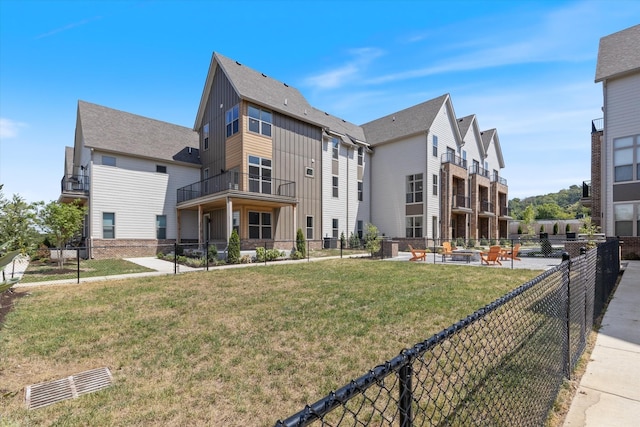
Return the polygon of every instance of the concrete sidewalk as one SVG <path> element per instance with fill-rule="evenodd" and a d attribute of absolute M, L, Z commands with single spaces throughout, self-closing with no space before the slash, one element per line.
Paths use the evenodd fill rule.
<path fill-rule="evenodd" d="M 606 311 L 596 341 L 595 346 L 564 423 L 565 427 L 597 426 L 602 427 L 634 427 L 640 425 L 640 261 L 623 261 L 626 266 L 620 282 Z"/>

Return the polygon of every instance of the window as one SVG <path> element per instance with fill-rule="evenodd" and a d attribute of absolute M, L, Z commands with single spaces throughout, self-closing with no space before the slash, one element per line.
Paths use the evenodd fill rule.
<path fill-rule="evenodd" d="M 636 168 L 635 177 L 636 180 L 640 179 L 640 135 L 633 136 L 615 139 L 613 143 L 614 182 L 619 182 L 630 181 L 634 180 L 634 170 Z M 637 166 L 634 168 L 634 162 Z"/>
<path fill-rule="evenodd" d="M 240 236 L 240 211 L 233 211 L 232 218 L 232 229 L 236 230 L 236 231 Z"/>
<path fill-rule="evenodd" d="M 634 204 L 618 204 L 614 206 L 615 236 L 633 236 L 633 218 Z"/>
<path fill-rule="evenodd" d="M 156 238 L 160 240 L 166 239 L 166 215 L 157 215 L 156 218 Z"/>
<path fill-rule="evenodd" d="M 362 181 L 358 181 L 357 184 L 358 197 L 358 201 L 363 201 L 363 183 Z"/>
<path fill-rule="evenodd" d="M 407 176 L 406 202 L 407 203 L 421 203 L 423 200 L 423 174 L 416 174 Z"/>
<path fill-rule="evenodd" d="M 362 220 L 358 220 L 357 223 L 357 234 L 359 239 L 362 239 L 363 237 L 363 222 Z"/>
<path fill-rule="evenodd" d="M 456 157 L 455 150 L 449 147 L 446 147 L 446 160 L 447 162 L 456 163 Z"/>
<path fill-rule="evenodd" d="M 489 177 L 489 165 L 487 161 L 484 162 L 484 167 L 483 176 L 488 177 Z"/>
<path fill-rule="evenodd" d="M 433 176 L 433 187 L 432 191 L 434 196 L 437 196 L 438 194 L 438 176 L 439 175 L 435 174 Z"/>
<path fill-rule="evenodd" d="M 422 232 L 423 228 L 422 223 L 422 216 L 407 216 L 406 219 L 406 237 L 410 238 L 413 237 L 423 237 Z"/>
<path fill-rule="evenodd" d="M 163 165 L 156 165 L 156 172 L 159 173 L 167 173 L 167 167 Z"/>
<path fill-rule="evenodd" d="M 203 185 L 204 194 L 208 194 L 209 192 L 209 169 L 207 168 L 205 168 L 203 172 L 203 176 L 204 186 Z"/>
<path fill-rule="evenodd" d="M 338 182 L 339 180 L 337 176 L 332 176 L 332 185 L 333 197 L 335 198 L 339 197 L 338 186 Z"/>
<path fill-rule="evenodd" d="M 499 175 L 498 171 L 494 169 L 493 172 L 493 179 L 494 181 L 498 181 L 499 179 Z"/>
<path fill-rule="evenodd" d="M 462 150 L 462 165 L 466 170 L 467 166 L 467 152 L 464 150 Z"/>
<path fill-rule="evenodd" d="M 432 136 L 433 152 L 433 156 L 436 157 L 438 156 L 438 137 L 435 135 Z"/>
<path fill-rule="evenodd" d="M 268 111 L 249 105 L 248 107 L 249 123 L 249 131 L 261 134 L 265 136 L 271 137 L 272 113 Z"/>
<path fill-rule="evenodd" d="M 272 239 L 271 217 L 271 213 L 265 212 L 249 212 L 249 239 Z"/>
<path fill-rule="evenodd" d="M 258 193 L 271 194 L 272 182 L 271 178 L 272 168 L 271 160 L 249 155 L 249 191 Z"/>
<path fill-rule="evenodd" d="M 203 128 L 203 149 L 206 150 L 209 148 L 209 123 L 206 123 Z"/>
<path fill-rule="evenodd" d="M 103 212 L 103 239 L 115 239 L 115 213 L 111 213 Z"/>
<path fill-rule="evenodd" d="M 362 147 L 358 147 L 358 165 L 361 166 L 363 165 L 364 161 L 364 148 Z"/>
<path fill-rule="evenodd" d="M 306 219 L 306 239 L 311 240 L 313 240 L 313 226 L 314 228 L 313 221 L 313 216 L 307 216 Z"/>
<path fill-rule="evenodd" d="M 332 141 L 332 158 L 336 160 L 338 159 L 339 153 L 339 140 L 336 138 L 332 138 L 331 143 Z"/>
<path fill-rule="evenodd" d="M 332 237 L 334 238 L 338 238 L 339 236 L 339 220 L 335 218 L 333 219 L 332 220 Z"/>
<path fill-rule="evenodd" d="M 226 125 L 226 136 L 229 137 L 235 134 L 239 131 L 239 105 L 237 105 L 226 111 L 225 123 Z"/>
<path fill-rule="evenodd" d="M 314 169 L 310 167 L 306 167 L 305 170 L 305 176 L 309 177 L 313 177 L 314 175 Z"/>
<path fill-rule="evenodd" d="M 480 165 L 478 161 L 477 160 L 473 160 L 472 168 L 471 172 L 472 174 L 475 173 L 475 174 L 480 173 Z"/>
<path fill-rule="evenodd" d="M 112 156 L 108 156 L 104 155 L 102 157 L 102 165 L 112 166 L 116 166 L 116 158 Z"/>

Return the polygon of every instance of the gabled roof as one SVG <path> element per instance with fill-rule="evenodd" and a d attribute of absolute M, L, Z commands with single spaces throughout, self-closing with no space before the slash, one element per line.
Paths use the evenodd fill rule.
<path fill-rule="evenodd" d="M 595 82 L 599 82 L 604 80 L 618 77 L 635 72 L 640 72 L 640 24 L 604 37 L 600 39 L 596 71 Z"/>
<path fill-rule="evenodd" d="M 189 163 L 199 165 L 200 161 L 198 149 L 199 145 L 198 134 L 189 128 L 168 123 L 78 100 L 78 122 L 81 127 L 85 147 L 111 152 L 165 161 Z"/>
<path fill-rule="evenodd" d="M 460 131 L 463 146 L 467 141 L 468 137 L 470 133 L 473 133 L 474 138 L 477 145 L 478 152 L 483 159 L 487 155 L 485 146 L 483 143 L 482 136 L 480 132 L 478 124 L 476 114 L 471 114 L 473 115 L 466 116 L 457 120 L 458 127 Z"/>
<path fill-rule="evenodd" d="M 490 148 L 492 143 L 494 147 L 499 164 L 500 168 L 505 168 L 504 160 L 498 136 L 497 130 L 494 128 L 487 130 L 481 132 L 483 146 L 485 155 Z"/>
<path fill-rule="evenodd" d="M 240 98 L 292 117 L 344 135 L 350 135 L 359 141 L 364 143 L 364 132 L 359 126 L 323 112 L 311 106 L 301 93 L 295 88 L 243 65 L 218 53 L 214 53 L 211 62 L 202 95 L 194 126 L 196 130 L 200 128 L 207 102 L 209 98 L 216 70 L 220 67 Z"/>
<path fill-rule="evenodd" d="M 452 127 L 454 132 L 457 136 L 458 141 L 461 140 L 458 126 L 455 125 L 455 115 L 449 94 L 444 95 L 375 120 L 362 125 L 367 142 L 372 145 L 388 142 L 420 133 L 426 133 L 431 127 L 435 119 L 444 105 L 447 109 L 449 119 L 453 118 Z"/>

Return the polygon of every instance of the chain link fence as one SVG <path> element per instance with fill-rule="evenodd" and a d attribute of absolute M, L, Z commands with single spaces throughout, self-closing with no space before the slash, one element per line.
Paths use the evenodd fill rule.
<path fill-rule="evenodd" d="M 542 426 L 565 377 L 569 377 L 585 347 L 595 316 L 599 315 L 597 298 L 607 299 L 614 288 L 619 272 L 619 263 L 602 265 L 617 260 L 618 240 L 608 242 L 571 260 L 567 260 L 457 323 L 400 354 L 286 419 L 277 421 L 276 427 L 319 425 L 324 426 L 451 426 L 480 425 L 503 426 Z"/>

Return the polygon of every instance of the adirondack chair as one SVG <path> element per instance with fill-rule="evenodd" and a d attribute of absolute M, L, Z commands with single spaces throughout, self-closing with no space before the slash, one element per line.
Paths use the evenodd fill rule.
<path fill-rule="evenodd" d="M 446 257 L 451 257 L 453 254 L 453 250 L 457 249 L 454 245 L 453 247 L 450 242 L 443 242 L 442 245 L 443 249 L 442 250 L 442 259 L 444 262 Z"/>
<path fill-rule="evenodd" d="M 512 250 L 503 250 L 501 256 L 501 260 L 505 260 L 511 259 L 520 261 L 520 258 L 518 258 L 518 253 L 521 246 L 521 244 L 519 243 L 515 245 L 514 246 Z"/>
<path fill-rule="evenodd" d="M 1 293 L 9 289 L 19 282 L 20 278 L 16 278 L 6 279 L 4 268 L 8 265 L 13 261 L 16 256 L 20 254 L 21 250 L 16 250 L 0 256 L 0 269 L 2 272 L 2 280 L 0 283 L 0 293 Z"/>
<path fill-rule="evenodd" d="M 502 265 L 499 259 L 501 255 L 502 251 L 501 246 L 495 245 L 497 246 L 491 246 L 488 252 L 481 252 L 480 254 L 481 260 L 481 264 L 493 265 L 497 264 Z"/>
<path fill-rule="evenodd" d="M 411 245 L 408 245 L 409 249 L 412 254 L 412 256 L 409 261 L 420 261 L 418 260 L 426 261 L 427 250 L 418 250 L 414 249 Z"/>

